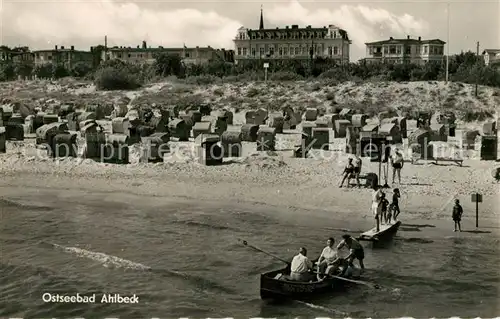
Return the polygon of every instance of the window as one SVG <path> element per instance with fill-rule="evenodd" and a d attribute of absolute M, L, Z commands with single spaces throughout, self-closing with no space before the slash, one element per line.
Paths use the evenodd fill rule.
<path fill-rule="evenodd" d="M 279 56 L 282 56 L 283 54 L 283 49 L 280 47 L 278 51 L 279 52 Z"/>
<path fill-rule="evenodd" d="M 256 49 L 254 48 L 251 49 L 252 55 L 253 56 L 257 55 L 256 54 Z"/>
<path fill-rule="evenodd" d="M 411 46 L 407 46 L 405 49 L 405 53 L 407 54 L 411 54 Z"/>
<path fill-rule="evenodd" d="M 129 52 L 128 57 L 129 58 L 131 58 L 131 54 Z"/>
<path fill-rule="evenodd" d="M 397 46 L 396 48 L 396 52 L 398 55 L 401 54 L 401 46 Z"/>
<path fill-rule="evenodd" d="M 388 54 L 388 47 L 386 46 L 384 46 L 384 54 Z"/>
<path fill-rule="evenodd" d="M 50 55 L 48 55 L 48 60 L 52 60 L 52 56 Z"/>
<path fill-rule="evenodd" d="M 373 51 L 373 47 L 369 47 L 369 54 L 372 55 L 373 55 L 374 49 Z"/>
<path fill-rule="evenodd" d="M 331 56 L 332 56 L 333 53 L 332 48 L 330 45 L 328 48 L 328 55 Z"/>
<path fill-rule="evenodd" d="M 243 48 L 243 55 L 246 56 L 247 56 L 248 52 L 247 54 L 247 48 Z"/>
<path fill-rule="evenodd" d="M 263 56 L 264 54 L 264 48 L 260 48 L 260 56 Z"/>
<path fill-rule="evenodd" d="M 335 46 L 333 48 L 333 55 L 338 55 L 338 48 L 339 47 Z"/>
<path fill-rule="evenodd" d="M 390 46 L 389 50 L 390 54 L 396 54 L 396 47 L 394 46 Z"/>
<path fill-rule="evenodd" d="M 252 34 L 251 38 L 253 39 L 257 39 L 256 38 L 255 34 Z"/>
<path fill-rule="evenodd" d="M 240 56 L 242 52 L 241 48 L 238 48 L 237 52 L 238 50 L 238 56 Z"/>
<path fill-rule="evenodd" d="M 269 51 L 269 52 L 271 56 L 274 55 L 274 50 L 275 52 L 274 47 L 271 47 Z"/>
<path fill-rule="evenodd" d="M 288 55 L 288 48 L 284 47 L 286 48 L 283 48 L 283 55 Z"/>
<path fill-rule="evenodd" d="M 301 48 L 297 47 L 295 49 L 295 55 L 299 55 L 300 53 L 300 49 Z"/>
<path fill-rule="evenodd" d="M 428 46 L 424 46 L 424 54 L 428 54 Z"/>
<path fill-rule="evenodd" d="M 333 31 L 333 38 L 336 39 L 337 37 L 337 32 L 335 31 Z"/>
<path fill-rule="evenodd" d="M 307 53 L 307 48 L 306 47 L 302 47 L 302 55 L 306 55 Z"/>

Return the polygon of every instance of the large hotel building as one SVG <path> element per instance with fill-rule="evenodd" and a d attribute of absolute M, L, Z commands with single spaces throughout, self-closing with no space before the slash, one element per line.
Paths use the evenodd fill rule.
<path fill-rule="evenodd" d="M 260 24 L 258 31 L 242 27 L 238 31 L 235 39 L 233 40 L 235 44 L 235 59 L 236 63 L 251 59 L 282 59 L 305 60 L 318 57 L 337 60 L 340 64 L 349 62 L 349 49 L 351 42 L 346 31 L 334 25 L 329 25 L 328 27 L 316 28 L 309 26 L 300 29 L 298 25 L 287 26 L 284 28 L 266 29 L 264 27 L 263 13 L 261 9 Z"/>

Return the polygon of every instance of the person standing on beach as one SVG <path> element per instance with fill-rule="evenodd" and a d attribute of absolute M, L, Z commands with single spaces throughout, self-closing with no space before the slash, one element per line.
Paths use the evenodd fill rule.
<path fill-rule="evenodd" d="M 354 157 L 354 166 L 353 173 L 357 183 L 358 188 L 359 187 L 361 187 L 360 180 L 360 174 L 362 166 L 362 161 L 359 155 L 355 154 Z"/>
<path fill-rule="evenodd" d="M 453 206 L 452 216 L 454 223 L 454 232 L 458 231 L 457 230 L 457 225 L 458 227 L 458 229 L 461 233 L 461 223 L 460 225 L 462 215 L 463 213 L 463 209 L 458 199 L 457 200 L 456 198 L 454 208 Z"/>
<path fill-rule="evenodd" d="M 345 181 L 347 178 L 347 187 L 349 187 L 350 181 L 354 172 L 354 170 L 353 159 L 351 158 L 348 159 L 348 163 L 346 166 L 343 172 L 344 175 L 341 183 L 339 187 L 342 188 Z"/>
<path fill-rule="evenodd" d="M 401 185 L 401 171 L 404 163 L 404 159 L 402 154 L 399 149 L 396 149 L 394 154 L 391 158 L 392 165 L 393 169 L 392 180 L 393 185 L 395 182 L 395 177 L 397 173 L 399 185 L 400 183 Z"/>

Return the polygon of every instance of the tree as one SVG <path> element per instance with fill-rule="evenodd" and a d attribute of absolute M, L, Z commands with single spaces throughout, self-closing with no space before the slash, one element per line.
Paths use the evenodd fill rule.
<path fill-rule="evenodd" d="M 18 75 L 22 77 L 28 77 L 32 75 L 34 69 L 32 65 L 24 63 L 20 63 L 22 64 L 17 64 L 15 67 L 15 71 L 16 75 Z"/>
<path fill-rule="evenodd" d="M 92 70 L 92 67 L 87 63 L 81 62 L 79 62 L 75 64 L 70 71 L 70 74 L 75 77 L 80 78 L 82 78 L 89 74 Z"/>
<path fill-rule="evenodd" d="M 60 64 L 53 64 L 52 67 L 52 78 L 57 79 L 69 76 L 70 74 L 70 73 L 64 65 Z"/>
<path fill-rule="evenodd" d="M 52 78 L 52 73 L 53 67 L 52 63 L 49 63 L 45 64 L 39 65 L 34 68 L 33 73 L 36 77 L 43 79 L 44 78 Z"/>
<path fill-rule="evenodd" d="M 176 54 L 158 53 L 154 55 L 155 63 L 156 73 L 161 76 L 171 76 L 169 75 L 182 76 L 184 73 L 184 68 L 181 57 Z"/>
<path fill-rule="evenodd" d="M 139 75 L 131 73 L 126 67 L 116 67 L 106 66 L 101 68 L 96 72 L 94 81 L 98 89 L 105 90 L 131 90 L 139 88 L 141 86 L 140 79 Z"/>
<path fill-rule="evenodd" d="M 212 61 L 207 65 L 207 70 L 208 74 L 222 78 L 225 76 L 230 75 L 232 66 L 230 65 L 232 64 L 222 61 Z"/>
<path fill-rule="evenodd" d="M 14 80 L 16 76 L 15 69 L 14 65 L 11 63 L 3 63 L 1 64 L 0 65 L 0 81 L 9 81 Z"/>

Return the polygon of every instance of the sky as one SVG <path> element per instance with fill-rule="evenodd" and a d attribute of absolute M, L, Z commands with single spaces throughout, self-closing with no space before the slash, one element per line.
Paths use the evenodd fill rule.
<path fill-rule="evenodd" d="M 263 7 L 265 27 L 270 28 L 294 24 L 301 26 L 323 27 L 333 24 L 346 30 L 352 42 L 350 54 L 353 62 L 364 57 L 366 50 L 364 43 L 391 38 L 405 38 L 408 34 L 413 38 L 433 39 L 438 38 L 449 43 L 450 54 L 471 50 L 476 52 L 476 43 L 480 41 L 480 51 L 487 49 L 500 49 L 500 0 L 468 1 L 451 0 L 447 2 L 414 0 L 410 1 L 375 1 L 367 2 L 349 1 L 293 0 L 271 1 L 215 0 L 195 1 L 143 0 L 127 1 L 99 0 L 0 0 L 0 44 L 11 46 L 28 46 L 32 49 L 50 49 L 56 45 L 68 47 L 74 45 L 76 49 L 89 50 L 90 46 L 104 44 L 104 35 L 108 36 L 108 46 L 138 46 L 145 40 L 149 46 L 180 47 L 211 46 L 215 48 L 234 49 L 233 39 L 241 25 L 255 30 L 259 27 L 260 8 Z M 449 5 L 449 22 L 447 11 Z"/>

